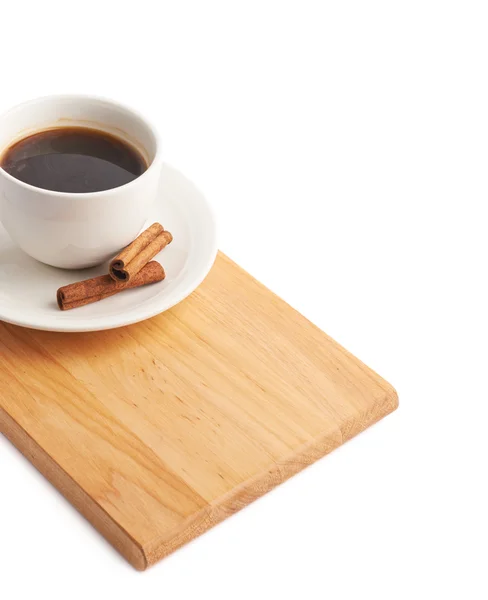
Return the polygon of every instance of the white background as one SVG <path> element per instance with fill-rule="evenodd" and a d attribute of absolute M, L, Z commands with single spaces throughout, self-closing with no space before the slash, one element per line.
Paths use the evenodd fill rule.
<path fill-rule="evenodd" d="M 168 161 L 194 180 L 215 206 L 221 224 L 221 249 L 391 382 L 400 393 L 399 411 L 144 574 L 136 573 L 4 439 L 0 439 L 0 598 L 7 600 L 48 594 L 51 599 L 146 598 L 335 598 L 485 598 L 488 593 L 487 393 L 488 123 L 488 17 L 486 1 L 391 0 L 166 2 L 30 1 L 1 3 L 0 67 L 0 111 L 31 97 L 56 92 L 83 92 L 109 96 L 138 107 L 161 127 Z"/>

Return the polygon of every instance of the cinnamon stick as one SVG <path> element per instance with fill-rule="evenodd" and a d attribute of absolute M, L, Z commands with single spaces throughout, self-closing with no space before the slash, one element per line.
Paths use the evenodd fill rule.
<path fill-rule="evenodd" d="M 127 283 L 155 256 L 167 245 L 173 240 L 173 236 L 158 223 L 155 223 L 142 233 L 129 245 L 116 256 L 111 262 L 109 268 L 110 276 L 116 281 Z"/>
<path fill-rule="evenodd" d="M 103 299 L 118 293 L 124 290 L 162 281 L 165 277 L 165 272 L 162 266 L 156 261 L 152 261 L 147 264 L 132 278 L 130 282 L 125 284 L 116 282 L 108 274 L 68 285 L 60 288 L 57 292 L 57 299 L 58 305 L 61 310 L 68 310 L 86 305 Z"/>

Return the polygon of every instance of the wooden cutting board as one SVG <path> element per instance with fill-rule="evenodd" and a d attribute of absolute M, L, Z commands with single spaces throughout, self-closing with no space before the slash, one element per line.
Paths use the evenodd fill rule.
<path fill-rule="evenodd" d="M 137 569 L 143 570 L 240 509 L 397 408 L 397 395 L 390 385 L 221 253 L 207 279 L 191 297 L 166 313 L 142 323 L 111 331 L 72 334 L 32 331 L 0 322 L 0 430 Z"/>

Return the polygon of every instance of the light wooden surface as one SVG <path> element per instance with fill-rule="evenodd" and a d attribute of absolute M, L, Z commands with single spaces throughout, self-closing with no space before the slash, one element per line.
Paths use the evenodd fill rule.
<path fill-rule="evenodd" d="M 104 332 L 76 334 L 40 332 L 0 323 L 0 429 L 25 455 L 135 567 L 142 570 L 243 507 L 397 408 L 397 395 L 391 386 L 222 254 L 218 259 L 206 281 L 189 299 L 159 317 L 128 327 Z"/>

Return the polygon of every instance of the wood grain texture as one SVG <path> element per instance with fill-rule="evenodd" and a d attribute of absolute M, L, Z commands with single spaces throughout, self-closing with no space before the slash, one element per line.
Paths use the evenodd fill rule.
<path fill-rule="evenodd" d="M 395 409 L 398 403 L 394 388 L 223 255 L 219 255 L 209 277 L 191 297 L 163 315 L 129 327 L 97 333 L 67 334 L 34 331 L 0 323 L 0 429 L 25 455 L 135 567 L 142 570 L 237 511 Z"/>

